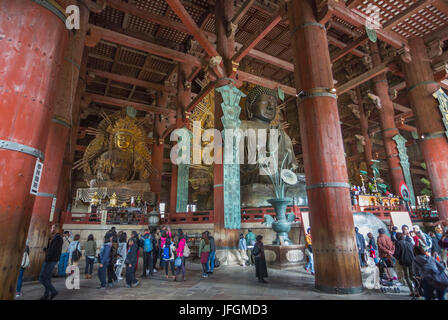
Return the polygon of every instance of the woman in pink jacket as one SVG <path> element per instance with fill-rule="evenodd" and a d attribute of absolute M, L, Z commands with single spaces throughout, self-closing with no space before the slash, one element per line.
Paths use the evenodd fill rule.
<path fill-rule="evenodd" d="M 182 263 L 179 269 L 178 267 L 176 271 L 176 276 L 178 275 L 181 270 L 182 274 L 182 281 L 185 281 L 185 264 L 184 249 L 186 244 L 186 240 L 185 235 L 181 234 L 179 237 L 179 240 L 176 251 L 176 255 L 182 259 Z"/>

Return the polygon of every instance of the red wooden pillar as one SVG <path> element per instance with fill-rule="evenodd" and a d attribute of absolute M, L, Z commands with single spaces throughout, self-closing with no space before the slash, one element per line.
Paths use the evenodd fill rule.
<path fill-rule="evenodd" d="M 152 146 L 152 165 L 158 173 L 150 176 L 149 181 L 151 187 L 151 191 L 157 193 L 157 204 L 160 204 L 160 198 L 162 182 L 162 178 L 164 149 L 164 140 L 162 137 L 163 133 L 163 129 L 161 121 L 161 115 L 155 115 L 154 132 L 154 142 Z M 159 92 L 157 96 L 157 106 L 162 107 L 167 107 L 168 97 L 166 92 Z"/>
<path fill-rule="evenodd" d="M 188 77 L 191 73 L 192 69 L 192 66 L 180 62 L 178 69 L 178 84 L 177 99 L 176 128 L 182 128 L 185 124 L 185 111 L 187 107 L 191 100 L 191 83 L 188 82 Z M 178 167 L 172 163 L 170 198 L 170 213 L 176 213 L 177 193 L 177 185 Z"/>
<path fill-rule="evenodd" d="M 69 133 L 72 122 L 72 109 L 73 109 L 84 45 L 84 40 L 88 23 L 89 11 L 85 6 L 80 6 L 80 29 L 75 34 L 71 33 L 70 38 L 65 54 L 60 74 L 58 76 L 54 113 L 50 123 L 45 152 L 45 159 L 43 172 L 39 188 L 39 192 L 34 203 L 28 237 L 30 249 L 30 268 L 27 269 L 26 278 L 37 279 L 40 273 L 41 266 L 44 261 L 45 255 L 43 250 L 47 245 L 50 232 L 50 215 L 53 199 L 57 194 L 63 164 L 64 152 L 69 141 Z M 56 199 L 56 201 L 65 202 L 64 199 Z"/>
<path fill-rule="evenodd" d="M 362 281 L 356 245 L 353 219 L 342 136 L 336 98 L 332 73 L 325 27 L 316 21 L 314 9 L 314 1 L 310 0 L 289 1 L 288 9 L 295 69 L 295 82 L 299 93 L 298 108 L 306 178 L 313 242 L 313 249 L 315 268 L 315 285 L 318 290 L 331 293 L 357 293 L 362 291 Z"/>
<path fill-rule="evenodd" d="M 15 292 L 15 286 L 23 253 L 35 197 L 29 193 L 37 155 L 44 155 L 47 134 L 53 107 L 57 75 L 60 69 L 69 31 L 65 27 L 64 21 L 51 11 L 32 1 L 1 0 L 0 6 L 0 106 L 2 113 L 0 120 L 0 187 L 0 275 L 0 299 L 12 299 Z"/>
<path fill-rule="evenodd" d="M 389 86 L 387 80 L 386 73 L 382 73 L 373 79 L 375 91 L 375 94 L 381 99 L 381 108 L 379 111 L 380 119 L 380 123 L 382 131 L 382 135 L 388 163 L 393 192 L 396 195 L 400 194 L 400 184 L 405 181 L 402 169 L 398 155 L 398 150 L 395 142 L 392 138 L 400 132 L 396 127 L 395 123 L 393 103 L 389 95 Z M 381 58 L 379 53 L 377 43 L 371 43 L 370 42 L 373 66 L 375 67 L 381 64 Z"/>
<path fill-rule="evenodd" d="M 371 168 L 373 158 L 372 153 L 372 142 L 369 135 L 368 128 L 369 126 L 368 121 L 368 117 L 364 108 L 364 104 L 362 102 L 362 96 L 360 91 L 360 87 L 356 87 L 356 92 L 358 99 L 359 106 L 360 112 L 360 119 L 361 133 L 364 138 L 364 143 L 365 143 L 363 147 L 364 151 L 364 157 L 369 175 L 373 176 L 372 166 Z"/>
<path fill-rule="evenodd" d="M 214 236 L 216 243 L 217 249 L 237 249 L 236 245 L 239 238 L 239 230 L 227 229 L 224 228 L 224 168 L 223 164 L 214 164 L 214 208 Z M 234 15 L 234 10 L 233 1 L 217 0 L 215 7 L 215 13 L 216 19 L 215 24 L 217 40 L 216 43 L 218 52 L 223 59 L 226 75 L 232 74 L 232 63 L 231 59 L 235 53 L 234 38 L 234 33 L 232 32 L 229 38 L 227 34 L 227 28 L 229 21 L 231 21 Z M 215 106 L 214 113 L 215 129 L 222 131 L 223 127 L 221 119 L 223 115 L 221 106 L 222 100 L 221 94 L 215 91 Z M 218 83 L 217 87 L 221 86 Z"/>
<path fill-rule="evenodd" d="M 423 39 L 419 38 L 414 38 L 409 41 L 410 52 L 412 59 L 411 63 L 404 63 L 405 76 L 408 95 L 416 120 L 419 136 L 423 136 L 420 146 L 424 159 L 426 163 L 436 206 L 440 219 L 448 222 L 448 144 L 444 126 L 442 120 L 442 116 L 438 107 L 438 100 L 431 95 L 440 88 L 439 84 L 435 82 L 430 62 Z"/>

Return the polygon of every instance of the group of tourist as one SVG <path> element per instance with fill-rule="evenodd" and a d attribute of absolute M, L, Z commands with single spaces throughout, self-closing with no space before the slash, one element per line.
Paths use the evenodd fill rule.
<path fill-rule="evenodd" d="M 81 247 L 79 234 L 72 236 L 68 230 L 61 234 L 60 225 L 54 224 L 51 230 L 52 236 L 45 251 L 45 261 L 42 267 L 39 280 L 46 290 L 40 300 L 52 300 L 58 293 L 52 284 L 51 279 L 54 268 L 58 265 L 57 272 L 59 276 L 65 276 L 73 271 L 72 267 L 77 266 L 82 255 L 80 250 L 84 249 L 85 263 L 85 279 L 92 279 L 94 263 L 98 262 L 98 277 L 100 281 L 99 290 L 108 287 L 114 287 L 122 278 L 123 268 L 125 271 L 126 287 L 133 288 L 138 286 L 139 282 L 136 278 L 139 258 L 143 259 L 142 278 L 151 277 L 158 271 L 156 265 L 159 260 L 159 270 L 165 269 L 165 277 L 177 281 L 185 281 L 185 260 L 190 254 L 190 249 L 187 244 L 186 236 L 180 228 L 176 235 L 166 226 L 145 229 L 142 235 L 133 230 L 129 238 L 125 232 L 121 231 L 117 232 L 115 226 L 106 232 L 102 246 L 97 255 L 97 245 L 93 235 L 89 235 L 85 244 Z M 202 234 L 199 245 L 198 254 L 202 265 L 204 278 L 214 273 L 216 248 L 214 237 L 207 231 Z M 21 287 L 23 272 L 29 263 L 29 248 L 24 253 L 24 260 L 22 264 L 16 291 L 17 296 L 21 296 Z"/>
<path fill-rule="evenodd" d="M 359 233 L 358 228 L 355 228 L 356 240 L 361 267 L 366 266 L 368 259 L 372 259 L 379 268 L 382 280 L 384 284 L 395 284 L 399 279 L 407 284 L 410 290 L 410 296 L 416 298 L 422 294 L 426 300 L 434 299 L 445 300 L 445 294 L 448 288 L 448 277 L 446 273 L 447 262 L 448 236 L 448 230 L 443 234 L 443 229 L 438 225 L 433 233 L 425 234 L 418 225 L 413 226 L 413 230 L 409 230 L 408 225 L 403 225 L 400 232 L 397 226 L 392 227 L 390 237 L 386 234 L 386 230 L 383 227 L 378 230 L 379 235 L 376 240 L 371 232 L 367 233 L 368 240 L 366 245 L 363 235 Z"/>

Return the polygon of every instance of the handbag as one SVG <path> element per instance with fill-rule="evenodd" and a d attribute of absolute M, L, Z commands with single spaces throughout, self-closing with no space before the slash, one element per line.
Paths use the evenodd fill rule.
<path fill-rule="evenodd" d="M 177 257 L 174 262 L 174 263 L 175 268 L 177 268 L 181 267 L 182 263 L 182 261 L 181 257 Z"/>
<path fill-rule="evenodd" d="M 78 249 L 79 245 L 79 241 L 78 243 L 73 253 L 72 252 L 72 257 L 73 261 L 79 261 L 82 255 L 81 251 Z"/>

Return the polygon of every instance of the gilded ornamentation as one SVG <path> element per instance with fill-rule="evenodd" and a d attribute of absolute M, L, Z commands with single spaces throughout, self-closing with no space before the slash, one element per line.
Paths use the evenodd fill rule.
<path fill-rule="evenodd" d="M 85 182 L 91 187 L 107 187 L 119 185 L 136 181 L 147 182 L 150 173 L 154 171 L 151 165 L 151 157 L 147 142 L 148 142 L 147 135 L 143 127 L 143 123 L 147 122 L 147 118 L 139 119 L 130 117 L 120 112 L 118 112 L 110 116 L 102 113 L 104 120 L 101 121 L 97 129 L 90 128 L 89 133 L 96 135 L 86 149 L 83 158 L 77 161 L 73 167 L 74 169 L 83 167 Z"/>
<path fill-rule="evenodd" d="M 439 109 L 442 115 L 442 120 L 444 124 L 446 130 L 445 133 L 448 139 L 448 95 L 440 88 L 435 92 L 433 93 L 433 97 L 439 100 Z"/>

